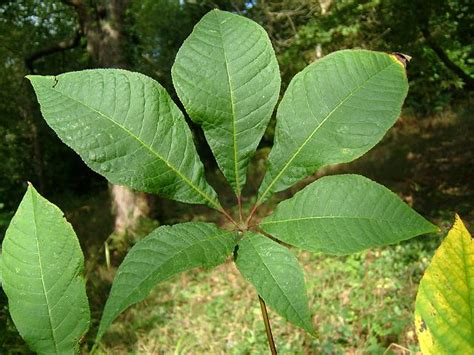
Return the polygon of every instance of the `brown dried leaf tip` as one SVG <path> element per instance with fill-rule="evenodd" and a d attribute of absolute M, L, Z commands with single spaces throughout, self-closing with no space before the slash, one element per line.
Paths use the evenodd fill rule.
<path fill-rule="evenodd" d="M 398 52 L 392 52 L 391 54 L 395 56 L 398 61 L 406 68 L 408 63 L 411 61 L 412 57 L 408 55 Z"/>

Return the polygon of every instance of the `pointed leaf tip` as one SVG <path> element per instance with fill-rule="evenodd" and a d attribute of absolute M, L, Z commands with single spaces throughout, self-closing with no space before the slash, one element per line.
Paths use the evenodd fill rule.
<path fill-rule="evenodd" d="M 30 82 L 37 81 L 37 80 L 43 78 L 47 78 L 51 76 L 34 75 L 32 74 L 29 75 L 27 75 L 24 77 L 30 81 Z"/>
<path fill-rule="evenodd" d="M 406 204 L 395 194 L 383 186 L 360 175 L 347 174 L 343 175 L 326 176 L 317 180 L 299 192 L 293 197 L 280 203 L 272 214 L 264 219 L 261 223 L 262 229 L 271 234 L 276 238 L 286 243 L 306 250 L 337 255 L 345 255 L 369 248 L 392 244 L 420 235 L 437 231 L 438 227 L 429 222 Z"/>

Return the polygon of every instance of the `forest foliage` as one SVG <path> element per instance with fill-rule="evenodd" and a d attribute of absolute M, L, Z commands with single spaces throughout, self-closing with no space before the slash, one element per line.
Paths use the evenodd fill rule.
<path fill-rule="evenodd" d="M 171 83 L 171 67 L 179 47 L 191 31 L 194 25 L 208 10 L 217 7 L 244 15 L 263 25 L 274 45 L 282 75 L 282 88 L 286 87 L 293 76 L 309 63 L 326 54 L 343 48 L 358 48 L 405 53 L 413 57 L 409 67 L 410 93 L 407 99 L 407 108 L 421 115 L 446 108 L 455 100 L 466 98 L 472 88 L 474 15 L 471 2 L 466 0 L 430 1 L 428 6 L 425 1 L 381 0 L 297 1 L 292 0 L 272 1 L 203 1 L 195 2 L 165 0 L 155 1 L 118 1 L 125 8 L 121 26 L 125 34 L 121 45 L 128 67 L 157 79 L 174 96 Z M 96 60 L 90 53 L 91 40 L 81 33 L 81 20 L 72 1 L 48 0 L 23 0 L 19 1 L 4 1 L 0 6 L 0 78 L 2 87 L 0 105 L 0 134 L 2 141 L 0 154 L 4 159 L 1 166 L 0 185 L 0 213 L 4 221 L 19 202 L 24 181 L 31 180 L 41 191 L 66 191 L 77 193 L 86 190 L 92 184 L 104 184 L 87 170 L 75 154 L 63 146 L 41 120 L 38 106 L 24 76 L 28 74 L 54 75 L 68 71 L 96 67 Z M 84 1 L 89 16 L 100 25 L 108 10 L 102 1 Z M 213 159 L 201 146 L 205 146 L 203 135 L 197 134 L 198 148 L 205 161 Z M 264 136 L 263 145 L 270 144 L 273 133 L 271 127 Z"/>

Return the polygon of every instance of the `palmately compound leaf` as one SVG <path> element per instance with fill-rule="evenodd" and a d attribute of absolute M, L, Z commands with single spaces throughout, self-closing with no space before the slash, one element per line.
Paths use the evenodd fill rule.
<path fill-rule="evenodd" d="M 276 238 L 286 243 L 306 250 L 337 255 L 345 255 L 360 251 L 368 248 L 392 244 L 423 234 L 438 231 L 437 227 L 426 220 L 402 201 L 398 196 L 383 186 L 359 175 L 337 175 L 320 178 L 306 187 L 290 199 L 284 201 L 279 204 L 273 214 L 261 221 L 261 228 Z"/>
<path fill-rule="evenodd" d="M 192 120 L 202 126 L 207 140 L 216 158 L 218 165 L 238 196 L 246 180 L 247 166 L 267 126 L 279 95 L 280 79 L 278 64 L 270 41 L 264 29 L 256 23 L 241 16 L 218 10 L 214 10 L 205 15 L 195 27 L 192 33 L 179 50 L 172 72 L 173 82 L 177 92 Z"/>
<path fill-rule="evenodd" d="M 239 243 L 235 259 L 235 263 L 242 274 L 255 288 L 264 301 L 276 312 L 293 324 L 304 329 L 311 334 L 314 334 L 308 303 L 303 271 L 296 258 L 287 248 L 259 234 L 247 232 Z"/>
<path fill-rule="evenodd" d="M 436 252 L 420 283 L 417 295 L 415 309 L 415 326 L 421 349 L 424 354 L 474 354 L 474 240 L 460 218 L 456 215 L 456 222 Z"/>
<path fill-rule="evenodd" d="M 118 269 L 103 313 L 98 332 L 97 341 L 101 338 L 114 319 L 129 306 L 146 298 L 151 290 L 160 282 L 165 280 L 178 273 L 198 267 L 210 268 L 222 264 L 232 252 L 236 244 L 236 233 L 222 230 L 212 223 L 190 222 L 169 226 L 163 226 L 158 228 L 145 238 L 133 246 Z"/>
<path fill-rule="evenodd" d="M 23 199 L 7 230 L 2 247 L 1 267 L 3 275 L 3 288 L 8 298 L 10 314 L 20 334 L 32 350 L 41 354 L 71 354 L 77 352 L 79 341 L 89 328 L 90 314 L 84 279 L 82 276 L 84 259 L 78 240 L 71 225 L 64 219 L 63 214 L 57 207 L 46 200 L 30 185 Z"/>
<path fill-rule="evenodd" d="M 57 76 L 28 76 L 35 90 L 44 118 L 61 139 L 65 143 L 76 151 L 91 169 L 106 177 L 110 182 L 127 186 L 137 190 L 161 195 L 182 202 L 204 204 L 217 209 L 221 209 L 215 191 L 209 186 L 204 177 L 204 170 L 195 148 L 190 130 L 185 121 L 182 113 L 173 102 L 164 88 L 154 80 L 141 74 L 117 69 L 97 69 L 68 73 Z"/>
<path fill-rule="evenodd" d="M 319 168 L 326 165 L 352 161 L 365 153 L 377 143 L 398 118 L 408 87 L 405 69 L 395 56 L 383 53 L 363 50 L 345 50 L 333 53 L 310 65 L 293 78 L 278 108 L 274 147 L 269 156 L 267 172 L 259 190 L 258 204 L 264 202 L 272 193 L 284 190 L 300 180 L 312 174 Z"/>

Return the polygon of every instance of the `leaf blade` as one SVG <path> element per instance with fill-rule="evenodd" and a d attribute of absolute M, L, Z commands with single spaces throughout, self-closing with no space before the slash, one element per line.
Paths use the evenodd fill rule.
<path fill-rule="evenodd" d="M 221 230 L 213 223 L 189 222 L 170 226 L 163 226 L 158 228 L 134 246 L 127 255 L 117 271 L 100 323 L 96 342 L 101 338 L 114 319 L 128 307 L 144 299 L 156 284 L 178 273 L 198 267 L 214 267 L 223 262 L 232 252 L 236 244 L 235 233 Z"/>
<path fill-rule="evenodd" d="M 84 259 L 76 236 L 71 226 L 64 218 L 60 210 L 37 193 L 35 189 L 30 185 L 7 231 L 3 243 L 1 264 L 4 290 L 8 298 L 10 313 L 19 332 L 32 350 L 39 353 L 74 353 L 78 351 L 78 343 L 89 327 L 90 314 L 84 279 L 81 275 Z"/>
<path fill-rule="evenodd" d="M 280 86 L 279 67 L 270 40 L 262 27 L 247 18 L 223 11 L 213 10 L 203 17 L 183 44 L 178 53 L 172 69 L 173 82 L 177 92 L 192 120 L 202 126 L 207 140 L 215 156 L 221 170 L 238 196 L 242 188 L 245 183 L 248 163 L 266 129 L 278 97 Z"/>
<path fill-rule="evenodd" d="M 306 250 L 337 255 L 344 255 L 360 251 L 368 248 L 392 244 L 424 233 L 435 232 L 439 229 L 427 221 L 403 202 L 393 193 L 385 187 L 359 175 L 347 175 L 326 176 L 317 180 L 299 192 L 293 197 L 280 203 L 272 215 L 265 218 L 261 223 L 261 228 L 281 241 Z"/>
<path fill-rule="evenodd" d="M 461 219 L 457 215 L 454 225 L 435 253 L 420 283 L 415 304 L 415 326 L 421 349 L 424 354 L 465 353 L 474 353 L 474 240 L 464 225 Z"/>
<path fill-rule="evenodd" d="M 311 334 L 314 334 L 307 298 L 303 272 L 295 256 L 285 247 L 278 244 L 270 239 L 258 234 L 247 232 L 239 243 L 235 262 L 242 275 L 253 285 L 266 304 L 286 319 L 295 325 L 302 328 Z"/>
<path fill-rule="evenodd" d="M 269 156 L 267 172 L 259 190 L 258 204 L 262 203 L 274 193 L 284 190 L 296 182 L 312 174 L 319 168 L 326 165 L 352 161 L 362 155 L 375 145 L 393 124 L 401 112 L 401 107 L 408 90 L 408 84 L 404 67 L 393 55 L 362 50 L 344 50 L 333 53 L 310 65 L 294 77 L 284 95 L 277 112 L 277 123 L 274 147 Z"/>
<path fill-rule="evenodd" d="M 43 116 L 62 141 L 76 151 L 91 169 L 106 177 L 111 183 L 125 185 L 137 190 L 152 193 L 158 193 L 166 197 L 183 202 L 205 204 L 216 209 L 221 209 L 216 194 L 205 180 L 203 166 L 194 147 L 191 133 L 185 122 L 182 114 L 166 92 L 156 81 L 140 74 L 117 69 L 97 69 L 68 73 L 57 76 L 27 76 L 36 92 Z M 178 144 L 185 147 L 177 149 Z"/>

